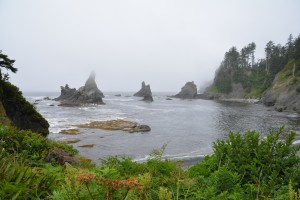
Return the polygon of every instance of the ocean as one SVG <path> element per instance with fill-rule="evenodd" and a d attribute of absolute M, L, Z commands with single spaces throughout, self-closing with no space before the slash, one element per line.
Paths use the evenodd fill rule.
<path fill-rule="evenodd" d="M 213 153 L 212 144 L 219 139 L 226 139 L 228 135 L 229 131 L 238 132 L 243 132 L 247 130 L 258 130 L 263 138 L 270 131 L 278 128 L 284 124 L 286 131 L 295 130 L 300 141 L 300 115 L 296 113 L 278 112 L 261 104 L 255 104 L 206 100 L 184 100 L 172 98 L 172 100 L 166 100 L 168 95 L 174 95 L 174 93 L 153 93 L 154 102 L 150 103 L 144 102 L 138 97 L 133 97 L 133 92 L 107 92 L 104 99 L 105 105 L 91 105 L 79 107 L 62 107 L 57 105 L 60 103 L 52 100 L 44 100 L 45 97 L 52 99 L 59 96 L 59 93 L 34 92 L 36 93 L 24 93 L 24 95 L 29 102 L 34 103 L 37 109 L 46 119 L 50 125 L 50 133 L 48 137 L 53 140 L 62 141 L 72 139 L 79 139 L 79 142 L 72 144 L 78 150 L 80 154 L 98 163 L 109 156 L 119 155 L 123 155 L 131 157 L 136 161 L 141 162 L 147 160 L 152 150 L 161 148 L 166 143 L 166 148 L 164 153 L 164 157 L 169 159 L 180 160 L 200 158 L 205 155 Z M 129 133 L 121 131 L 111 131 L 96 129 L 80 129 L 80 134 L 76 135 L 69 135 L 61 134 L 60 131 L 65 129 L 76 128 L 77 125 L 93 121 L 98 121 L 111 120 L 114 119 L 123 119 L 149 125 L 152 131 L 145 133 Z M 93 144 L 93 148 L 85 148 L 80 146 Z M 114 96 L 117 94 L 121 94 L 121 96 Z"/>

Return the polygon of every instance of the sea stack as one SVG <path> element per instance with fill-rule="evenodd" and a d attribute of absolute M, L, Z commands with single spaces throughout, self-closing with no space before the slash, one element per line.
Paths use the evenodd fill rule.
<path fill-rule="evenodd" d="M 143 80 L 142 85 L 141 89 L 138 92 L 133 95 L 139 97 L 145 97 L 141 100 L 145 101 L 150 102 L 154 101 L 153 100 L 151 89 L 149 83 L 147 86 Z"/>
<path fill-rule="evenodd" d="M 197 87 L 193 81 L 192 82 L 188 82 L 183 86 L 185 87 L 182 87 L 180 92 L 177 94 L 172 97 L 174 97 L 184 99 L 193 99 L 197 97 Z"/>
<path fill-rule="evenodd" d="M 68 84 L 67 83 L 65 87 L 61 86 L 61 95 L 54 100 L 59 101 L 61 102 L 61 106 L 79 106 L 82 104 L 90 103 L 97 104 L 104 104 L 102 98 L 104 97 L 103 93 L 99 90 L 95 81 L 95 72 L 92 72 L 89 77 L 84 86 L 80 87 L 77 91 L 75 88 L 70 88 Z"/>

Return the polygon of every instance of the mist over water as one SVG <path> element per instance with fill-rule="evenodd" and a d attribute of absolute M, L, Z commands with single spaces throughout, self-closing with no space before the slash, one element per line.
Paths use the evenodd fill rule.
<path fill-rule="evenodd" d="M 280 113 L 273 110 L 260 104 L 250 104 L 231 102 L 221 102 L 205 100 L 182 100 L 178 99 L 166 100 L 166 95 L 173 95 L 170 93 L 154 93 L 154 102 L 150 103 L 141 102 L 139 97 L 133 97 L 131 93 L 120 92 L 123 96 L 119 97 L 113 96 L 119 93 L 105 93 L 104 101 L 107 105 L 95 105 L 80 107 L 64 107 L 56 106 L 60 103 L 50 100 L 41 100 L 47 96 L 53 98 L 60 95 L 57 93 L 25 93 L 26 98 L 31 102 L 39 100 L 36 105 L 37 109 L 48 121 L 50 125 L 50 131 L 49 138 L 57 140 L 74 139 L 79 138 L 80 142 L 73 144 L 75 148 L 79 149 L 80 154 L 92 159 L 98 164 L 100 158 L 105 158 L 111 155 L 125 155 L 130 156 L 138 161 L 145 160 L 153 149 L 159 148 L 166 144 L 165 157 L 173 159 L 181 159 L 197 157 L 212 153 L 212 143 L 218 139 L 225 139 L 230 131 L 239 132 L 243 132 L 247 130 L 257 130 L 263 136 L 272 130 L 284 125 L 286 130 L 295 130 L 299 135 L 300 127 L 300 115 L 293 113 Z M 59 133 L 60 130 L 72 128 L 76 128 L 76 125 L 94 121 L 112 120 L 110 119 L 124 119 L 137 122 L 141 124 L 146 124 L 150 126 L 152 130 L 147 133 L 130 133 L 119 131 L 109 131 L 97 129 L 80 129 L 80 134 L 76 135 L 64 135 Z M 94 143 L 94 148 L 83 148 L 78 146 Z"/>

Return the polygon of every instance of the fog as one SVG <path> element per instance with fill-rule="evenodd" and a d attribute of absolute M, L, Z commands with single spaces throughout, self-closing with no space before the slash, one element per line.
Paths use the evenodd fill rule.
<path fill-rule="evenodd" d="M 152 91 L 178 91 L 188 81 L 194 81 L 200 89 L 206 83 L 213 80 L 214 74 L 220 63 L 225 53 L 230 47 L 235 46 L 239 49 L 251 42 L 255 42 L 257 46 L 256 58 L 264 58 L 264 46 L 270 40 L 278 43 L 285 44 L 290 33 L 297 37 L 300 32 L 300 0 L 251 0 L 246 1 L 230 0 L 225 1 L 219 0 L 206 1 L 196 0 L 115 0 L 110 1 L 90 0 L 0 0 L 0 17 L 1 21 L 0 40 L 0 49 L 12 59 L 16 60 L 15 66 L 19 71 L 15 74 L 10 74 L 10 80 L 23 91 L 60 91 L 60 86 L 68 83 L 70 87 L 79 87 L 83 85 L 93 69 L 96 73 L 96 81 L 101 91 L 135 91 L 139 90 L 142 80 L 151 85 Z"/>

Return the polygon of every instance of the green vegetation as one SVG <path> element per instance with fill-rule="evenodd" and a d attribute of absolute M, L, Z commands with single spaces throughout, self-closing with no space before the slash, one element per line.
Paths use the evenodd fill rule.
<path fill-rule="evenodd" d="M 277 78 L 276 84 L 278 85 L 285 84 L 285 83 L 291 85 L 295 84 L 300 82 L 300 60 L 296 61 L 293 59 L 294 60 L 290 60 L 283 70 L 282 70 L 278 73 Z M 276 85 L 275 86 L 276 88 Z"/>
<path fill-rule="evenodd" d="M 300 146 L 292 144 L 295 134 L 294 132 L 286 133 L 281 129 L 277 131 L 273 131 L 263 138 L 255 131 L 249 131 L 243 134 L 237 133 L 230 133 L 227 140 L 218 140 L 213 144 L 214 154 L 205 157 L 204 161 L 186 170 L 181 169 L 181 163 L 161 159 L 166 147 L 165 144 L 161 149 L 155 150 L 151 153 L 152 158 L 143 163 L 136 163 L 130 158 L 122 156 L 110 157 L 102 162 L 101 166 L 96 166 L 83 159 L 77 161 L 76 166 L 68 163 L 60 165 L 53 160 L 49 164 L 44 161 L 49 151 L 56 147 L 62 147 L 72 155 L 76 153 L 72 148 L 46 139 L 40 135 L 32 132 L 4 126 L 0 126 L 0 199 L 125 199 L 157 199 L 161 200 L 180 199 L 288 199 L 292 200 L 299 199 L 300 175 L 300 160 L 296 154 Z"/>
<path fill-rule="evenodd" d="M 2 51 L 0 51 L 0 80 L 8 80 L 9 78 L 9 77 L 8 73 L 2 74 L 1 68 L 3 68 L 14 73 L 18 72 L 17 71 L 17 68 L 13 67 L 15 60 L 13 60 L 9 59 L 7 55 L 3 54 L 2 55 Z"/>
<path fill-rule="evenodd" d="M 226 52 L 223 60 L 221 63 L 219 68 L 216 72 L 214 80 L 213 87 L 217 89 L 213 91 L 227 94 L 232 91 L 232 84 L 236 83 L 242 85 L 248 97 L 260 97 L 263 92 L 270 87 L 276 76 L 279 76 L 280 82 L 289 82 L 289 84 L 294 84 L 300 82 L 300 36 L 294 39 L 292 35 L 290 35 L 285 46 L 278 44 L 276 45 L 271 41 L 266 44 L 265 50 L 266 58 L 255 60 L 254 54 L 256 47 L 255 43 L 250 43 L 239 51 L 234 47 L 230 48 L 228 52 Z"/>
<path fill-rule="evenodd" d="M 13 67 L 15 61 L 10 59 L 0 51 L 0 99 L 1 107 L 0 118 L 2 122 L 6 121 L 6 125 L 8 122 L 12 122 L 14 126 L 24 130 L 31 130 L 39 133 L 43 135 L 43 136 L 47 136 L 49 133 L 48 129 L 49 125 L 47 121 L 43 118 L 41 114 L 37 112 L 34 106 L 27 101 L 17 87 L 13 85 L 9 82 L 9 78 L 8 74 L 2 74 L 1 69 L 3 68 L 14 73 L 17 73 L 17 68 Z"/>

